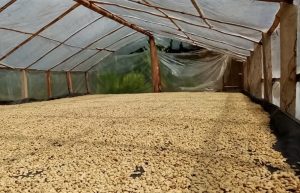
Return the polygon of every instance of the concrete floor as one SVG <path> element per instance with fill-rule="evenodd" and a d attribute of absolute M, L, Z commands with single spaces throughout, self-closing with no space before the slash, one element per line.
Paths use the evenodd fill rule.
<path fill-rule="evenodd" d="M 284 192 L 289 191 L 300 192 L 300 182 L 280 153 L 275 151 L 272 147 L 276 142 L 276 138 L 270 131 L 268 114 L 242 94 L 224 93 L 167 93 L 163 94 L 118 95 L 96 95 L 19 105 L 7 106 L 0 106 L 0 192 L 85 192 L 103 193 L 112 192 L 174 192 Z"/>

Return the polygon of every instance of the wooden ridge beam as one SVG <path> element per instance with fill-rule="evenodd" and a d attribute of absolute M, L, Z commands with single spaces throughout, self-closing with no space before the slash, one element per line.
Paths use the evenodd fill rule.
<path fill-rule="evenodd" d="M 40 33 L 44 31 L 57 22 L 79 6 L 81 5 L 77 3 L 63 13 L 59 16 L 53 20 L 45 26 L 43 27 L 28 38 L 22 42 L 17 46 L 11 50 L 2 57 L 1 56 L 0 61 L 4 59 L 13 53 L 18 49 L 29 42 L 30 41 L 35 37 L 39 35 Z"/>
<path fill-rule="evenodd" d="M 134 24 L 130 23 L 124 19 L 118 16 L 117 16 L 110 12 L 94 4 L 88 0 L 73 0 L 80 4 L 102 15 L 105 17 L 109 18 L 117 22 L 134 30 L 150 37 L 153 36 L 150 32 L 145 30 Z"/>

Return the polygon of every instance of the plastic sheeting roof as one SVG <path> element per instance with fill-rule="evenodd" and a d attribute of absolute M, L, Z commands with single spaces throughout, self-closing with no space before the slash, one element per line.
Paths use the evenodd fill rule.
<path fill-rule="evenodd" d="M 14 68 L 63 71 L 86 71 L 98 63 L 108 55 L 130 43 L 147 36 L 101 15 L 72 0 L 0 0 L 0 67 L 6 66 Z M 254 49 L 255 43 L 261 42 L 262 32 L 267 32 L 273 24 L 276 15 L 280 8 L 280 4 L 253 0 L 122 0 L 97 0 L 89 2 L 122 18 L 131 23 L 156 35 L 175 39 L 197 45 L 233 56 L 244 60 Z"/>

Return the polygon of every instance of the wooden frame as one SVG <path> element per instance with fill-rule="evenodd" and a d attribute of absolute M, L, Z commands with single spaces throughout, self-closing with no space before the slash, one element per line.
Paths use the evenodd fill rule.
<path fill-rule="evenodd" d="M 22 88 L 22 97 L 23 99 L 27 99 L 29 97 L 28 92 L 28 83 L 27 74 L 26 70 L 21 70 L 21 74 Z"/>
<path fill-rule="evenodd" d="M 52 98 L 52 94 L 51 79 L 51 71 L 46 71 L 46 81 L 47 87 L 48 99 Z"/>
<path fill-rule="evenodd" d="M 155 42 L 155 39 L 152 37 L 150 37 L 149 40 L 150 46 L 151 60 L 152 78 L 153 88 L 153 92 L 157 93 L 160 92 L 161 92 L 161 88 L 160 71 L 159 61 L 158 59 L 157 50 Z"/>
<path fill-rule="evenodd" d="M 67 73 L 66 71 L 66 76 L 67 82 L 69 93 L 71 96 L 74 92 L 73 89 L 72 76 L 70 71 L 68 71 Z"/>
<path fill-rule="evenodd" d="M 295 115 L 296 107 L 296 62 L 297 50 L 296 52 L 297 44 L 297 28 L 298 8 L 297 6 L 285 3 L 282 3 L 281 6 L 280 24 L 280 28 L 281 56 L 281 67 L 280 90 L 280 108 L 284 111 L 294 116 Z"/>
<path fill-rule="evenodd" d="M 263 33 L 263 40 L 262 38 L 263 46 L 263 65 L 264 83 L 264 99 L 271 103 L 272 103 L 272 65 L 271 46 L 271 36 L 267 33 Z"/>

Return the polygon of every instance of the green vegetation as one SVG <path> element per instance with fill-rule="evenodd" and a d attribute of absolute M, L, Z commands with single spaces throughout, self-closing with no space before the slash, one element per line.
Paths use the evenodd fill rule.
<path fill-rule="evenodd" d="M 145 80 L 145 76 L 141 73 L 135 72 L 131 72 L 122 76 L 112 72 L 108 72 L 98 76 L 98 83 L 99 83 L 97 88 L 98 92 L 106 94 L 110 94 L 131 93 L 136 93 L 149 92 L 151 89 L 151 84 L 146 82 Z"/>

